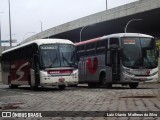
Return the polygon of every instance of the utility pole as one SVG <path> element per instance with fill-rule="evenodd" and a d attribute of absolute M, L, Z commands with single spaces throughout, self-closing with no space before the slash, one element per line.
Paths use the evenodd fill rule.
<path fill-rule="evenodd" d="M 2 37 L 1 32 L 1 16 L 0 19 L 0 47 L 1 45 L 1 37 L 2 39 L 1 35 Z M 0 12 L 0 13 L 4 13 L 2 12 Z"/>
<path fill-rule="evenodd" d="M 41 27 L 41 33 L 43 30 L 42 21 L 40 21 Z"/>
<path fill-rule="evenodd" d="M 107 0 L 106 1 L 106 11 L 108 9 L 108 5 Z"/>
<path fill-rule="evenodd" d="M 12 37 L 11 24 L 11 18 L 10 5 L 10 0 L 8 0 L 9 10 L 9 27 L 10 39 L 10 46 L 12 46 Z"/>
<path fill-rule="evenodd" d="M 95 26 L 95 24 L 90 24 L 92 25 L 87 25 L 82 27 L 80 31 L 80 43 L 82 40 L 82 32 L 84 28 L 91 26 Z"/>
<path fill-rule="evenodd" d="M 125 33 L 127 33 L 127 28 L 130 22 L 131 24 L 132 21 L 136 21 L 141 20 L 143 19 L 130 19 L 132 20 L 128 21 L 124 29 Z"/>

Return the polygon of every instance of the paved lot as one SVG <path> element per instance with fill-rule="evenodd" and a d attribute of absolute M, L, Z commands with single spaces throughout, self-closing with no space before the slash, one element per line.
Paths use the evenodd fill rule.
<path fill-rule="evenodd" d="M 17 89 L 9 89 L 7 85 L 0 84 L 0 110 L 5 111 L 42 111 L 130 111 L 149 111 L 151 112 L 156 111 L 160 111 L 160 84 L 154 83 L 150 84 L 142 84 L 136 89 L 129 89 L 129 87 L 122 87 L 119 85 L 113 85 L 113 89 L 95 88 L 89 88 L 85 85 L 80 85 L 77 87 L 67 87 L 66 90 L 61 91 L 56 88 L 41 88 L 37 91 L 30 90 L 29 86 L 24 86 Z M 34 118 L 38 120 L 49 119 L 54 119 L 59 120 L 63 119 L 70 120 L 68 119 L 77 120 L 132 120 L 156 120 L 160 119 L 160 118 L 154 116 L 150 117 L 92 117 L 94 116 L 86 117 L 81 116 L 77 117 L 56 117 L 38 118 Z M 0 118 L 6 120 L 11 120 L 14 118 Z M 33 118 L 23 118 L 25 119 L 35 119 Z M 21 120 L 22 118 L 16 118 Z"/>

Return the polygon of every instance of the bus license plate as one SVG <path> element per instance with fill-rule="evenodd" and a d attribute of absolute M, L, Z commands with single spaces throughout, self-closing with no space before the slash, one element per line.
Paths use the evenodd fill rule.
<path fill-rule="evenodd" d="M 141 78 L 140 81 L 146 81 L 146 78 Z"/>
<path fill-rule="evenodd" d="M 134 71 L 134 74 L 137 75 L 146 75 L 146 71 L 142 70 L 137 70 L 139 71 Z"/>

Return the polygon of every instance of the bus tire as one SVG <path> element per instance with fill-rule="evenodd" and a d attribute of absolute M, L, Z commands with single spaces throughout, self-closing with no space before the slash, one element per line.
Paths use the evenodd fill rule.
<path fill-rule="evenodd" d="M 60 90 L 64 90 L 66 86 L 67 85 L 58 85 L 58 87 Z"/>
<path fill-rule="evenodd" d="M 77 84 L 74 84 L 70 85 L 67 86 L 71 87 L 77 87 L 79 85 Z"/>
<path fill-rule="evenodd" d="M 12 84 L 10 82 L 9 84 L 9 88 L 12 89 L 14 88 Z"/>
<path fill-rule="evenodd" d="M 95 88 L 96 87 L 96 83 L 88 83 L 88 87 L 91 88 Z"/>
<path fill-rule="evenodd" d="M 10 89 L 18 88 L 18 85 L 14 85 L 10 83 L 12 82 L 9 80 L 8 79 L 8 84 Z"/>
<path fill-rule="evenodd" d="M 30 84 L 31 91 L 32 90 L 38 90 L 38 86 L 34 85 L 36 86 L 34 86 Z"/>
<path fill-rule="evenodd" d="M 112 83 L 107 83 L 103 86 L 106 88 L 112 88 Z"/>
<path fill-rule="evenodd" d="M 31 83 L 31 81 L 29 81 L 30 89 L 33 90 L 37 90 L 38 88 L 38 86 L 34 85 L 34 87 Z"/>
<path fill-rule="evenodd" d="M 11 89 L 18 88 L 18 85 L 12 85 L 10 82 L 9 85 L 10 90 Z"/>
<path fill-rule="evenodd" d="M 106 76 L 104 75 L 100 77 L 101 81 L 100 79 L 101 83 L 101 85 L 106 88 L 112 88 L 112 83 L 111 82 L 107 82 L 106 80 Z"/>
<path fill-rule="evenodd" d="M 134 89 L 138 87 L 139 83 L 138 82 L 136 83 L 129 83 L 129 87 L 132 89 Z"/>

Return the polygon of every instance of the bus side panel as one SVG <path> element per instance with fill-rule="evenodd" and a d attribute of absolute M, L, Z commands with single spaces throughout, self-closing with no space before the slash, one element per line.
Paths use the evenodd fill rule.
<path fill-rule="evenodd" d="M 98 82 L 98 75 L 99 77 L 98 72 L 98 62 L 99 62 L 97 57 L 95 56 L 90 56 L 85 58 L 86 62 L 86 81 L 89 82 Z"/>
<path fill-rule="evenodd" d="M 11 62 L 11 84 L 23 85 L 27 85 L 29 83 L 30 77 L 30 71 L 31 65 L 30 67 L 30 62 L 26 60 L 19 60 Z"/>
<path fill-rule="evenodd" d="M 105 72 L 106 77 L 107 81 L 107 82 L 111 82 L 111 70 L 109 66 L 108 68 L 105 64 L 105 55 L 103 54 L 104 55 L 99 55 L 86 58 L 87 63 L 86 66 L 86 81 L 91 82 L 100 82 L 100 75 L 102 71 Z"/>
<path fill-rule="evenodd" d="M 98 74 L 98 79 L 100 83 L 100 77 L 102 76 L 99 76 L 103 74 L 101 74 L 102 72 L 105 73 L 106 78 L 106 82 L 112 82 L 112 71 L 111 67 L 106 65 L 106 64 L 109 59 L 107 59 L 107 58 L 104 54 L 102 55 L 97 55 L 98 61 L 98 70 L 96 71 L 100 72 L 96 74 Z"/>
<path fill-rule="evenodd" d="M 10 64 L 11 63 L 7 62 L 2 61 L 1 65 L 2 71 L 2 81 L 4 84 L 8 84 L 8 79 L 10 75 Z"/>
<path fill-rule="evenodd" d="M 99 80 L 99 71 L 101 68 L 100 64 L 101 65 L 102 65 L 102 61 L 104 61 L 98 56 L 89 56 L 91 57 L 86 57 L 86 80 L 89 82 L 98 82 Z"/>

